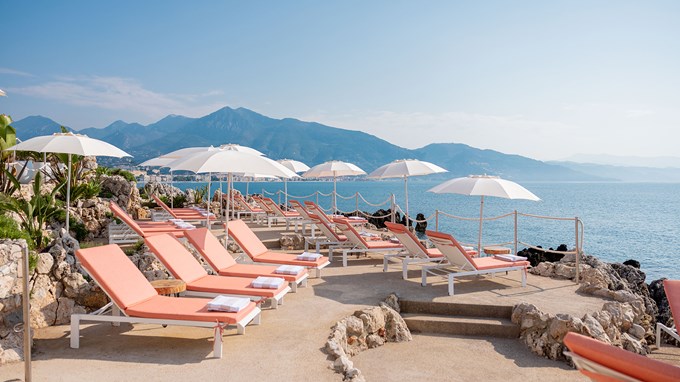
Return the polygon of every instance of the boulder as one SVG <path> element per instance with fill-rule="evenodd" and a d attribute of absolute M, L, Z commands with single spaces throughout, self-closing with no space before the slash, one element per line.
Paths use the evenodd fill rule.
<path fill-rule="evenodd" d="M 301 234 L 295 233 L 282 233 L 279 240 L 281 250 L 300 250 L 304 249 L 305 239 Z"/>

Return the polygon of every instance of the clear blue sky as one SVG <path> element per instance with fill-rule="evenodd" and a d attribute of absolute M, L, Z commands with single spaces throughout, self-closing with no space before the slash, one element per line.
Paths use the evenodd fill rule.
<path fill-rule="evenodd" d="M 541 159 L 557 159 L 576 153 L 600 153 L 649 156 L 678 155 L 680 123 L 680 1 L 374 1 L 223 2 L 219 1 L 109 1 L 27 2 L 0 0 L 2 15 L 0 86 L 9 95 L 0 99 L 0 111 L 16 119 L 41 114 L 74 128 L 103 127 L 118 119 L 149 124 L 171 113 L 199 117 L 224 106 L 245 107 L 275 118 L 292 117 L 370 133 L 402 146 L 413 148 L 436 142 L 458 142 Z"/>

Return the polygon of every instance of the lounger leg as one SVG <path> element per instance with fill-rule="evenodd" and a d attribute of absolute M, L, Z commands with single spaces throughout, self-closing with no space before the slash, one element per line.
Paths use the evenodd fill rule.
<path fill-rule="evenodd" d="M 427 286 L 427 272 L 425 268 L 422 268 L 421 271 L 421 286 Z"/>
<path fill-rule="evenodd" d="M 453 296 L 454 294 L 454 274 L 452 273 L 451 272 L 448 276 L 448 292 L 449 296 Z"/>
<path fill-rule="evenodd" d="M 269 300 L 270 304 L 270 308 L 273 309 L 278 309 L 279 302 L 274 298 L 270 298 Z"/>
<path fill-rule="evenodd" d="M 315 276 L 316 278 L 320 278 L 321 270 L 320 268 L 315 268 Z"/>
<path fill-rule="evenodd" d="M 120 310 L 116 304 L 113 304 L 111 310 L 112 317 L 113 316 L 120 316 Z M 112 326 L 118 327 L 119 325 L 120 327 L 120 322 L 116 321 L 117 322 L 112 322 Z"/>
<path fill-rule="evenodd" d="M 403 280 L 407 280 L 408 278 L 408 267 L 409 261 L 408 257 L 403 260 L 402 269 L 402 276 Z"/>
<path fill-rule="evenodd" d="M 308 278 L 306 278 L 302 281 L 301 286 L 303 287 L 307 287 L 308 283 Z"/>
<path fill-rule="evenodd" d="M 241 323 L 237 324 L 237 334 L 241 335 L 245 334 L 245 324 L 239 324 Z M 255 320 L 254 318 L 252 322 L 255 322 Z M 259 315 L 258 316 L 259 318 Z"/>
<path fill-rule="evenodd" d="M 657 323 L 656 326 L 656 346 L 658 350 L 660 348 L 661 336 L 661 328 L 660 323 Z M 72 328 L 72 332 L 73 334 L 73 330 Z M 72 340 L 73 342 L 73 338 L 72 336 Z"/>
<path fill-rule="evenodd" d="M 71 322 L 70 343 L 70 347 L 75 349 L 79 348 L 79 328 L 80 316 L 75 314 L 71 316 Z M 657 337 L 658 339 L 658 334 Z"/>
<path fill-rule="evenodd" d="M 527 276 L 527 272 L 526 269 L 520 272 L 522 272 L 522 287 L 526 287 Z"/>
<path fill-rule="evenodd" d="M 385 255 L 383 258 L 383 272 L 387 272 L 388 268 L 388 255 Z"/>
<path fill-rule="evenodd" d="M 347 259 L 348 251 L 346 250 L 344 251 L 343 252 L 343 256 L 342 261 L 343 267 L 346 267 L 347 265 Z"/>
<path fill-rule="evenodd" d="M 291 291 L 292 293 L 296 293 L 297 291 L 298 285 L 296 281 L 292 281 L 294 282 L 290 282 L 289 285 L 291 287 Z"/>
<path fill-rule="evenodd" d="M 223 348 L 221 331 L 219 330 L 215 330 L 214 337 L 214 343 L 213 356 L 216 358 L 221 359 L 222 357 L 222 346 Z"/>

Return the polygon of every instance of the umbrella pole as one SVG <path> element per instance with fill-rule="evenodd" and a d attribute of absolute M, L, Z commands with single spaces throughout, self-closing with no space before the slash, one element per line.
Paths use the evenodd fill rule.
<path fill-rule="evenodd" d="M 288 179 L 284 178 L 284 197 L 285 203 L 284 205 L 286 208 L 287 211 L 288 201 L 288 197 L 287 184 L 287 180 Z"/>
<path fill-rule="evenodd" d="M 219 185 L 220 194 L 219 192 L 220 197 L 219 201 L 220 205 L 220 218 L 226 214 L 223 210 L 223 177 L 220 177 L 220 187 Z"/>
<path fill-rule="evenodd" d="M 331 212 L 332 216 L 336 214 L 337 200 L 337 191 L 336 176 L 334 171 L 333 180 L 334 184 L 333 191 L 333 208 Z"/>
<path fill-rule="evenodd" d="M 171 168 L 170 170 L 170 195 L 171 209 L 174 208 L 174 204 L 173 187 L 173 172 Z M 160 171 L 159 172 L 160 174 Z"/>
<path fill-rule="evenodd" d="M 227 199 L 227 212 L 224 226 L 225 228 L 225 248 L 227 248 L 228 247 L 229 235 L 228 236 L 229 213 L 231 197 L 231 191 L 232 173 L 228 173 L 228 191 L 229 195 Z"/>
<path fill-rule="evenodd" d="M 480 211 L 479 234 L 478 235 L 478 256 L 482 256 L 482 235 L 483 215 L 484 197 L 483 195 L 481 196 Z"/>
<path fill-rule="evenodd" d="M 409 212 L 408 183 L 408 176 L 404 176 L 405 197 L 406 217 L 406 224 L 409 230 L 410 230 L 411 226 L 409 218 Z"/>
<path fill-rule="evenodd" d="M 69 227 L 70 213 L 69 209 L 70 205 L 70 195 L 71 167 L 71 155 L 69 152 L 68 157 L 68 166 L 67 170 L 68 174 L 67 178 L 67 182 L 66 205 L 66 223 L 65 221 L 66 233 L 68 236 L 69 232 Z"/>
<path fill-rule="evenodd" d="M 28 246 L 26 243 L 26 247 L 23 250 L 24 254 L 22 268 L 23 266 L 23 294 L 22 298 L 23 308 L 23 335 L 24 353 L 25 381 L 29 382 L 32 380 L 31 373 L 31 337 L 30 314 L 30 302 L 29 277 L 29 253 Z"/>
<path fill-rule="evenodd" d="M 210 214 L 211 196 L 212 196 L 210 192 L 211 186 L 211 174 L 209 171 L 208 176 L 209 174 L 208 184 L 207 201 L 206 226 L 209 230 L 210 228 Z"/>
<path fill-rule="evenodd" d="M 245 197 L 246 199 L 249 193 L 249 186 L 250 178 L 248 177 L 246 177 L 246 192 Z"/>

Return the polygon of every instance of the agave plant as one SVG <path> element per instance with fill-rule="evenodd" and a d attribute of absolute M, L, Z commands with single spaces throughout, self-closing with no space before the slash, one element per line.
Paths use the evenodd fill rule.
<path fill-rule="evenodd" d="M 208 193 L 208 189 L 207 185 L 203 185 L 205 186 L 197 187 L 194 192 L 193 197 L 193 204 L 200 204 L 204 202 L 204 198 Z"/>
<path fill-rule="evenodd" d="M 57 203 L 56 196 L 62 185 L 57 186 L 50 193 L 44 194 L 41 193 L 43 182 L 41 173 L 37 173 L 33 185 L 33 196 L 28 200 L 21 198 L 15 198 L 5 194 L 0 194 L 0 212 L 4 212 L 8 211 L 16 213 L 21 218 L 21 228 L 31 237 L 36 249 L 41 249 L 48 243 L 42 231 L 48 221 L 58 215 L 61 210 Z"/>

